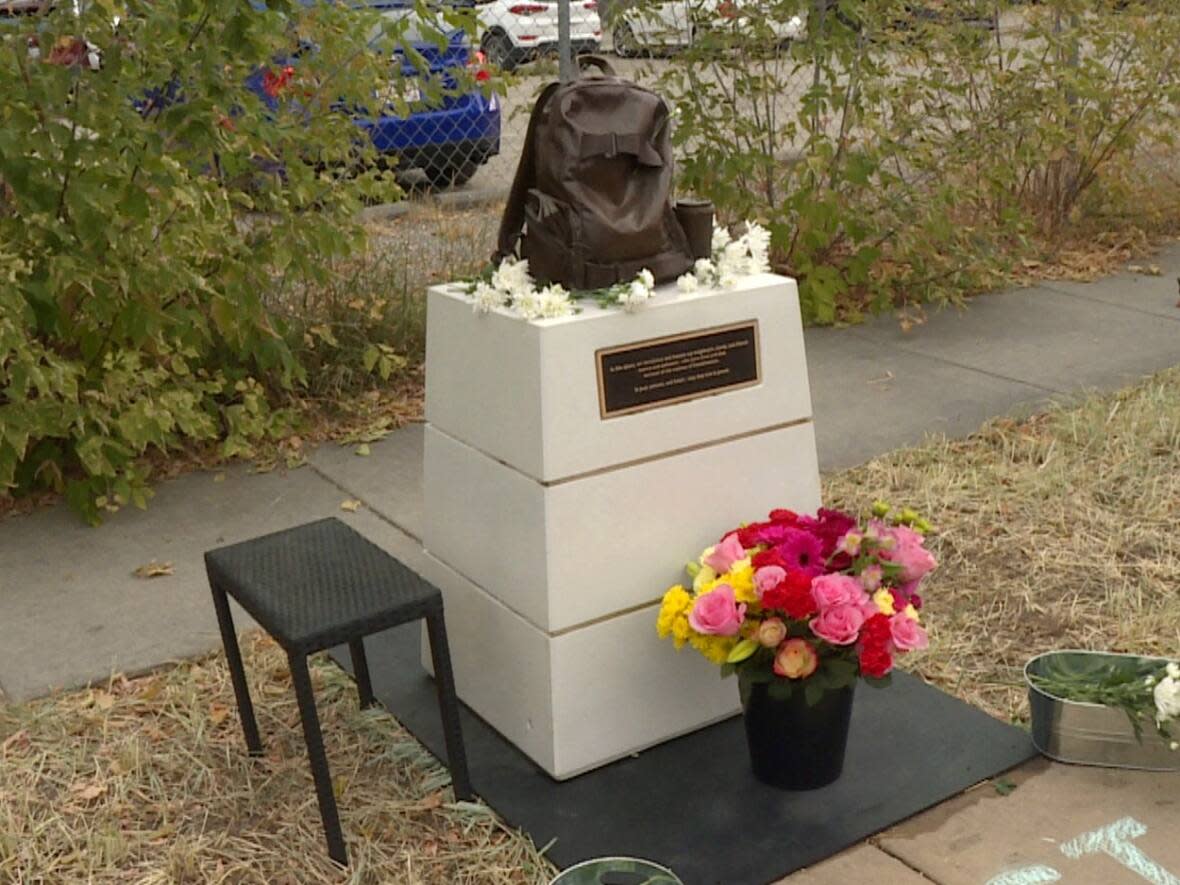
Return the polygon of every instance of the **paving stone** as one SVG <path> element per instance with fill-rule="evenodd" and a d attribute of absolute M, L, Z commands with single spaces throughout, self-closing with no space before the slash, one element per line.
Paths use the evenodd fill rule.
<path fill-rule="evenodd" d="M 879 849 L 867 843 L 863 843 L 812 867 L 801 870 L 779 881 L 776 885 L 849 885 L 853 883 L 870 883 L 874 885 L 930 885 L 930 880 Z"/>
<path fill-rule="evenodd" d="M 1090 282 L 1050 282 L 1043 284 L 1044 288 L 1082 298 L 1091 299 L 1130 310 L 1139 311 L 1174 321 L 1180 322 L 1180 287 L 1177 282 L 1180 275 L 1180 246 L 1172 246 L 1154 257 L 1130 263 L 1144 268 L 1159 267 L 1160 274 L 1125 271 L 1114 276 Z"/>
<path fill-rule="evenodd" d="M 1080 298 L 1043 288 L 974 297 L 966 309 L 949 308 L 933 313 L 927 322 L 904 333 L 895 321 L 878 320 L 849 330 L 876 358 L 896 349 L 931 357 L 950 364 L 1063 393 L 1120 387 L 1180 362 L 1180 322 L 1086 298 Z"/>
<path fill-rule="evenodd" d="M 89 527 L 63 505 L 5 522 L 0 533 L 0 679 L 13 702 L 108 677 L 114 672 L 135 672 L 220 648 L 220 638 L 204 571 L 204 550 L 326 516 L 339 516 L 366 534 L 383 536 L 394 530 L 367 509 L 352 514 L 339 510 L 345 494 L 310 469 L 259 475 L 235 468 L 219 483 L 208 473 L 192 474 L 160 485 L 146 512 L 129 509 L 112 516 L 98 529 Z M 151 560 L 173 563 L 174 574 L 148 579 L 133 577 L 132 571 Z M 239 608 L 234 613 L 239 631 L 253 624 Z"/>
<path fill-rule="evenodd" d="M 423 520 L 423 424 L 411 424 L 370 445 L 370 455 L 362 457 L 356 454 L 357 447 L 326 444 L 315 450 L 309 460 L 316 470 L 347 492 L 350 497 L 361 500 L 380 515 L 414 537 L 420 539 Z"/>
<path fill-rule="evenodd" d="M 883 833 L 878 842 L 884 850 L 942 885 L 1028 885 L 1056 881 L 1076 885 L 1133 885 L 1147 881 L 1156 885 L 1180 885 L 1180 772 L 1147 772 L 1066 765 L 1036 759 L 1007 776 L 1016 788 L 1004 796 L 987 783 Z"/>
<path fill-rule="evenodd" d="M 808 329 L 806 346 L 820 465 L 824 471 L 856 465 L 890 450 L 920 443 L 931 433 L 957 437 L 967 435 L 996 415 L 1026 412 L 1047 400 L 1054 392 L 1041 387 L 997 377 L 952 365 L 937 358 L 900 349 L 872 347 L 851 336 L 849 329 Z"/>

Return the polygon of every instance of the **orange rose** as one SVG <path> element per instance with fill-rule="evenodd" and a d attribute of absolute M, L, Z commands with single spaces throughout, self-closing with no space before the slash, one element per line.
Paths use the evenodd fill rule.
<path fill-rule="evenodd" d="M 814 646 L 805 639 L 793 638 L 785 641 L 779 646 L 774 659 L 773 670 L 777 675 L 792 679 L 803 679 L 813 674 L 817 668 L 819 660 Z"/>

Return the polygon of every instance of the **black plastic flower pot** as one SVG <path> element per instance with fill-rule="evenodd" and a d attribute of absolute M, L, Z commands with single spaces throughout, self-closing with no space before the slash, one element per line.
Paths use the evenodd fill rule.
<path fill-rule="evenodd" d="M 826 691 L 814 705 L 808 705 L 800 685 L 786 698 L 771 695 L 767 683 L 756 683 L 750 686 L 743 710 L 745 728 L 753 772 L 758 781 L 785 790 L 806 790 L 819 788 L 837 780 L 842 771 L 850 723 L 855 683 L 841 689 Z"/>

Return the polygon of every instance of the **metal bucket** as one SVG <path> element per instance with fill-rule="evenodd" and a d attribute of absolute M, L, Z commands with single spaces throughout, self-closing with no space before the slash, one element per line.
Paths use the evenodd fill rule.
<path fill-rule="evenodd" d="M 567 869 L 554 879 L 549 885 L 683 885 L 682 881 L 666 868 L 649 861 L 628 857 L 606 857 L 585 861 Z"/>
<path fill-rule="evenodd" d="M 1038 750 L 1047 757 L 1063 762 L 1100 766 L 1163 771 L 1180 770 L 1180 751 L 1172 751 L 1150 722 L 1142 729 L 1142 743 L 1137 739 L 1127 715 L 1123 710 L 1099 704 L 1072 701 L 1054 696 L 1035 686 L 1030 677 L 1061 673 L 1080 676 L 1108 672 L 1111 666 L 1136 667 L 1145 662 L 1157 663 L 1161 669 L 1169 659 L 1134 655 L 1076 650 L 1062 650 L 1044 653 L 1029 660 L 1024 667 L 1025 680 L 1028 686 L 1033 741 Z"/>

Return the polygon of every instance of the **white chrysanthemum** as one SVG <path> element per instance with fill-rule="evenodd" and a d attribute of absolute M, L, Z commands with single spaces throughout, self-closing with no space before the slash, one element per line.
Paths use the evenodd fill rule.
<path fill-rule="evenodd" d="M 650 299 L 652 294 L 651 290 L 644 285 L 642 281 L 637 279 L 632 282 L 618 297 L 619 304 L 629 312 L 637 309 Z"/>
<path fill-rule="evenodd" d="M 1180 682 L 1169 675 L 1159 681 L 1153 691 L 1157 722 L 1163 723 L 1180 716 Z"/>
<path fill-rule="evenodd" d="M 746 244 L 741 240 L 731 242 L 725 246 L 717 260 L 717 274 L 722 288 L 729 288 L 733 286 L 737 278 L 746 274 L 748 267 L 748 258 Z"/>
<path fill-rule="evenodd" d="M 650 290 L 654 288 L 655 284 L 654 276 L 650 270 L 645 268 L 640 270 L 636 279 L 644 285 L 644 287 Z"/>
<path fill-rule="evenodd" d="M 731 241 L 729 230 L 722 226 L 718 226 L 714 228 L 712 236 L 711 250 L 714 255 L 723 250 Z"/>
<path fill-rule="evenodd" d="M 539 291 L 537 296 L 539 315 L 544 318 L 555 318 L 569 315 L 574 312 L 574 306 L 567 290 L 558 284 L 552 284 Z"/>
<path fill-rule="evenodd" d="M 1166 675 L 1174 680 L 1180 680 L 1180 664 L 1173 662 L 1169 662 L 1166 666 Z"/>
<path fill-rule="evenodd" d="M 716 275 L 716 267 L 711 260 L 702 258 L 697 260 L 694 264 L 693 274 L 701 285 L 713 285 Z"/>
<path fill-rule="evenodd" d="M 749 256 L 747 264 L 748 273 L 764 273 L 770 271 L 769 254 L 771 235 L 769 231 L 756 223 L 750 222 L 743 238 Z"/>
<path fill-rule="evenodd" d="M 507 295 L 496 288 L 487 284 L 486 282 L 481 281 L 476 284 L 472 293 L 473 303 L 473 310 L 477 313 L 487 313 L 496 308 L 503 306 L 507 301 Z"/>
<path fill-rule="evenodd" d="M 686 273 L 677 278 L 676 284 L 679 290 L 684 293 L 691 293 L 696 291 L 699 287 L 699 282 L 696 276 L 691 273 Z"/>
<path fill-rule="evenodd" d="M 528 271 L 528 261 L 505 258 L 493 274 L 491 281 L 492 286 L 516 298 L 521 296 L 533 289 L 533 282 Z"/>
<path fill-rule="evenodd" d="M 542 314 L 542 305 L 539 293 L 531 287 L 526 291 L 522 292 L 513 298 L 513 306 L 525 320 L 530 320 L 540 318 Z"/>

